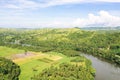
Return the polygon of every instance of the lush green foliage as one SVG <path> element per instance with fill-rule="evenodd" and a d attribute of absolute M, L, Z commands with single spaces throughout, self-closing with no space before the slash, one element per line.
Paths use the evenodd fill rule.
<path fill-rule="evenodd" d="M 118 31 L 84 31 L 77 28 L 72 28 L 70 29 L 49 29 L 25 30 L 19 30 L 9 29 L 11 30 L 4 29 L 0 29 L 0 45 L 2 46 L 6 46 L 14 48 L 24 49 L 26 53 L 26 51 L 36 51 L 49 52 L 51 51 L 58 52 L 58 54 L 61 53 L 69 57 L 72 57 L 79 56 L 79 52 L 82 52 L 94 55 L 98 57 L 102 57 L 103 58 L 111 61 L 117 64 L 120 64 L 120 32 Z M 82 62 L 82 60 L 78 57 L 76 58 L 71 60 L 71 62 Z M 43 59 L 38 60 L 41 61 L 43 61 Z M 57 67 L 53 67 L 54 69 Z M 45 59 L 44 63 L 46 61 Z M 56 69 L 59 70 L 59 68 Z M 86 65 L 88 65 L 87 63 Z M 47 61 L 48 63 L 48 60 Z"/>
<path fill-rule="evenodd" d="M 32 79 L 33 80 L 94 80 L 94 73 L 95 75 L 94 71 L 91 70 L 93 70 L 89 65 L 87 68 L 76 64 L 77 65 L 74 65 L 66 63 L 61 63 L 63 64 L 60 64 L 58 68 L 56 67 L 51 66 L 49 69 L 44 69 L 39 75 L 35 75 Z"/>
<path fill-rule="evenodd" d="M 0 29 L 0 45 L 7 46 L 11 47 L 16 48 L 16 47 L 21 49 L 33 51 L 39 51 L 46 52 L 53 51 L 60 52 L 68 56 L 71 56 L 78 55 L 77 53 L 75 54 L 70 54 L 74 51 L 80 51 L 85 53 L 89 53 L 106 59 L 110 60 L 118 64 L 120 64 L 120 33 L 118 30 L 117 32 L 115 31 L 111 32 L 113 31 L 83 31 L 79 29 L 75 28 L 70 28 L 72 29 L 50 29 L 26 30 L 14 30 Z"/>
<path fill-rule="evenodd" d="M 0 57 L 0 80 L 19 80 L 19 77 L 18 77 L 20 74 L 20 67 L 16 64 L 14 63 L 10 60 Z"/>
<path fill-rule="evenodd" d="M 5 57 L 10 58 L 10 56 L 15 55 L 13 54 L 23 53 L 26 51 L 15 48 L 14 49 L 12 48 L 6 47 L 4 46 L 0 46 L 0 55 L 1 57 Z"/>
<path fill-rule="evenodd" d="M 71 60 L 71 62 L 84 62 L 84 57 L 76 57 L 76 58 Z"/>

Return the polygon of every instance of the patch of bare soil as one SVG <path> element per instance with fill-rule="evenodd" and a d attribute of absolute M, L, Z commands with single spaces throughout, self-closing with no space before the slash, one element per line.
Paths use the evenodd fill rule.
<path fill-rule="evenodd" d="M 24 53 L 16 54 L 12 56 L 12 60 L 17 59 L 25 58 L 30 57 L 35 55 L 37 55 L 30 52 L 26 52 L 28 53 Z"/>

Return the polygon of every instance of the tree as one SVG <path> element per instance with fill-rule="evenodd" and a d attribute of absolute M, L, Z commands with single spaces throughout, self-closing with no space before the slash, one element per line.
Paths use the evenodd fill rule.
<path fill-rule="evenodd" d="M 19 77 L 17 76 L 19 76 L 21 71 L 19 66 L 13 62 L 11 60 L 0 57 L 0 80 L 19 80 Z"/>

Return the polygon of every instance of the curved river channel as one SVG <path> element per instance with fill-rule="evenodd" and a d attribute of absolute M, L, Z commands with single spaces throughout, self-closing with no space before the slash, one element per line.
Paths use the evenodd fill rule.
<path fill-rule="evenodd" d="M 95 69 L 96 69 L 96 73 L 95 80 L 120 80 L 120 67 L 118 67 L 113 64 L 107 62 L 99 59 L 91 55 L 85 54 L 81 54 L 92 61 L 92 64 Z"/>

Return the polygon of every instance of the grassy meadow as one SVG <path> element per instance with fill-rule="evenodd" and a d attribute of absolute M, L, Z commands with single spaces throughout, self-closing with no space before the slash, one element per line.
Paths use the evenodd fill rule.
<path fill-rule="evenodd" d="M 9 57 L 15 54 L 22 53 L 24 53 L 24 50 L 16 49 L 17 48 L 12 49 L 14 48 L 9 48 L 4 46 L 0 46 L 0 56 L 3 57 Z"/>
<path fill-rule="evenodd" d="M 25 51 L 23 50 L 15 49 L 6 47 L 0 46 L 0 56 L 12 59 L 12 61 L 19 65 L 21 69 L 21 73 L 19 77 L 20 79 L 21 80 L 30 80 L 30 78 L 39 73 L 44 69 L 49 68 L 51 66 L 57 66 L 55 67 L 59 66 L 59 64 L 66 62 L 70 63 L 70 60 L 74 59 L 72 58 L 74 57 L 68 57 L 62 54 L 55 52 L 49 52 L 45 53 L 39 52 L 28 52 L 32 54 L 32 56 L 28 56 L 21 58 L 23 57 L 18 58 L 20 57 L 13 59 L 12 58 L 13 56 L 19 54 L 23 54 L 24 56 Z"/>

